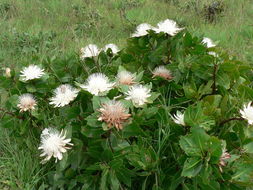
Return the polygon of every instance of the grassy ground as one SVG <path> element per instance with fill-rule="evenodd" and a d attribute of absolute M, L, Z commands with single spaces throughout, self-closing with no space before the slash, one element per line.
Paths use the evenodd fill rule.
<path fill-rule="evenodd" d="M 168 18 L 176 20 L 180 25 L 185 26 L 188 30 L 197 35 L 203 35 L 211 38 L 232 54 L 237 56 L 244 61 L 253 61 L 253 26 L 252 22 L 253 14 L 253 5 L 252 0 L 222 0 L 224 11 L 214 19 L 214 22 L 208 22 L 205 18 L 206 12 L 204 7 L 214 1 L 212 0 L 99 0 L 1 0 L 0 5 L 0 65 L 7 66 L 12 68 L 33 62 L 40 63 L 45 57 L 65 53 L 74 52 L 78 52 L 80 48 L 90 43 L 96 43 L 101 47 L 108 43 L 115 43 L 121 47 L 124 47 L 125 39 L 130 36 L 136 26 L 143 22 L 147 22 L 153 25 L 162 20 Z M 8 188 L 15 189 L 25 189 L 30 190 L 37 181 L 41 179 L 41 175 L 43 169 L 39 164 L 34 155 L 38 155 L 35 145 L 29 149 L 19 147 L 7 132 L 1 132 L 0 145 L 0 182 L 3 186 L 0 189 Z"/>

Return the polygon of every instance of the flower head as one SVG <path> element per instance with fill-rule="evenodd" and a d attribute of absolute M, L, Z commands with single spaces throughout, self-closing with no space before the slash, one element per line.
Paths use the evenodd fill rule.
<path fill-rule="evenodd" d="M 247 106 L 245 104 L 242 110 L 240 110 L 240 111 L 242 118 L 246 119 L 251 126 L 253 123 L 253 107 L 251 106 L 251 102 L 249 102 Z"/>
<path fill-rule="evenodd" d="M 80 87 L 85 90 L 96 96 L 99 96 L 104 95 L 110 90 L 114 87 L 115 83 L 110 83 L 108 77 L 101 73 L 95 73 L 91 75 L 87 78 L 86 84 L 81 84 Z"/>
<path fill-rule="evenodd" d="M 231 157 L 231 156 L 227 151 L 225 147 L 222 149 L 222 154 L 219 160 L 219 168 L 221 172 L 223 171 L 222 167 L 225 167 L 227 164 L 227 159 L 230 159 Z"/>
<path fill-rule="evenodd" d="M 168 34 L 172 36 L 176 35 L 177 33 L 183 29 L 184 28 L 180 28 L 178 27 L 176 22 L 172 20 L 168 19 L 165 19 L 167 20 L 162 21 L 157 24 L 157 28 L 155 29 L 156 33 L 158 33 L 163 32 Z"/>
<path fill-rule="evenodd" d="M 99 121 L 103 121 L 107 123 L 109 128 L 113 127 L 113 126 L 118 130 L 124 129 L 123 128 L 122 124 L 132 115 L 130 114 L 128 114 L 126 109 L 121 102 L 117 101 L 110 101 L 106 103 L 102 105 L 102 106 L 99 110 L 99 111 L 101 114 L 99 118 L 98 119 Z"/>
<path fill-rule="evenodd" d="M 146 23 L 141 23 L 143 24 L 138 25 L 135 32 L 132 34 L 132 37 L 139 37 L 144 36 L 148 34 L 148 30 L 153 30 L 154 28 L 150 25 Z"/>
<path fill-rule="evenodd" d="M 180 111 L 176 111 L 178 112 L 174 115 L 173 116 L 172 118 L 175 123 L 181 125 L 185 126 L 186 125 L 184 121 L 184 113 L 181 113 Z"/>
<path fill-rule="evenodd" d="M 99 55 L 100 51 L 96 45 L 94 44 L 90 44 L 88 45 L 83 48 L 81 48 L 81 58 L 84 59 L 88 57 L 95 57 Z"/>
<path fill-rule="evenodd" d="M 106 50 L 111 49 L 113 54 L 116 54 L 120 51 L 118 47 L 114 44 L 107 44 L 103 49 L 104 51 L 108 51 Z"/>
<path fill-rule="evenodd" d="M 202 43 L 206 45 L 208 47 L 206 48 L 211 48 L 216 46 L 216 45 L 210 38 L 204 37 L 202 41 Z"/>
<path fill-rule="evenodd" d="M 133 86 L 130 86 L 128 92 L 126 93 L 127 97 L 124 99 L 128 100 L 132 100 L 133 104 L 137 106 L 141 106 L 148 102 L 148 98 L 151 96 L 150 91 L 151 90 L 146 87 L 141 85 L 137 85 Z"/>
<path fill-rule="evenodd" d="M 31 111 L 29 110 L 34 110 L 36 105 L 37 105 L 37 103 L 35 99 L 32 94 L 30 94 L 26 93 L 28 94 L 24 94 L 20 96 L 19 97 L 19 102 L 17 106 L 20 110 L 20 112 Z"/>
<path fill-rule="evenodd" d="M 170 70 L 169 70 L 164 66 L 159 66 L 155 68 L 153 72 L 153 77 L 157 77 L 158 76 L 163 78 L 167 80 L 171 80 L 173 78 L 171 73 Z"/>
<path fill-rule="evenodd" d="M 54 107 L 62 107 L 69 104 L 72 101 L 77 97 L 79 90 L 76 90 L 78 89 L 72 87 L 71 85 L 67 84 L 63 84 L 56 88 L 54 92 L 54 96 L 51 98 L 50 99 L 50 104 L 54 105 Z"/>
<path fill-rule="evenodd" d="M 134 81 L 135 79 L 135 75 L 128 71 L 124 70 L 119 72 L 118 72 L 117 76 L 117 80 L 119 84 L 127 85 L 131 85 L 135 83 Z"/>
<path fill-rule="evenodd" d="M 25 81 L 41 78 L 45 73 L 44 74 L 44 69 L 42 69 L 36 65 L 29 65 L 29 66 L 24 68 L 21 72 L 21 76 L 20 74 L 21 79 Z"/>
<path fill-rule="evenodd" d="M 9 78 L 11 77 L 11 69 L 9 68 L 5 68 L 5 75 L 8 79 Z"/>
<path fill-rule="evenodd" d="M 41 136 L 41 143 L 38 149 L 42 150 L 42 154 L 39 156 L 42 157 L 46 156 L 42 162 L 43 163 L 44 163 L 50 160 L 52 156 L 53 157 L 56 158 L 56 163 L 57 161 L 58 160 L 62 160 L 63 156 L 63 152 L 64 154 L 70 147 L 68 146 L 74 146 L 72 145 L 74 144 L 70 143 L 71 139 L 66 139 L 66 130 L 65 132 L 61 131 L 61 133 L 58 131 L 54 129 L 50 128 L 47 128 L 43 130 Z"/>

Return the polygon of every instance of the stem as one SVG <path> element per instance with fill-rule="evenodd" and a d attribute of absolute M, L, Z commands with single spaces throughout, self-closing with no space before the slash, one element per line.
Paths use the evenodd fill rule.
<path fill-rule="evenodd" d="M 112 152 L 114 153 L 114 149 L 113 149 L 110 137 L 111 135 L 111 131 L 110 131 L 108 139 L 109 146 Z"/>
<path fill-rule="evenodd" d="M 228 122 L 237 120 L 240 121 L 244 120 L 244 118 L 238 117 L 240 118 L 233 117 L 235 118 L 231 118 L 223 121 L 218 125 L 223 125 Z"/>
<path fill-rule="evenodd" d="M 216 76 L 217 68 L 217 64 L 214 65 L 213 76 L 213 83 L 212 90 L 212 94 L 215 94 L 216 92 Z"/>
<path fill-rule="evenodd" d="M 22 120 L 23 120 L 25 119 L 21 116 L 18 116 L 11 112 L 9 112 L 1 108 L 0 107 L 0 111 L 4 112 L 4 114 L 7 114 Z"/>

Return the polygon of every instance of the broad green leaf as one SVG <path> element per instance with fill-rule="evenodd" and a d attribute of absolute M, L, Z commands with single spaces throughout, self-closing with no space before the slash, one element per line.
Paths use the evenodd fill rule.
<path fill-rule="evenodd" d="M 185 136 L 181 137 L 179 142 L 180 146 L 188 156 L 201 156 L 201 150 L 192 137 L 192 136 L 187 135 L 189 136 Z"/>
<path fill-rule="evenodd" d="M 114 171 L 112 170 L 111 169 L 109 178 L 110 180 L 110 185 L 111 183 L 110 187 L 111 186 L 113 190 L 118 190 L 120 187 L 120 183 L 116 176 Z"/>
<path fill-rule="evenodd" d="M 251 142 L 247 144 L 243 146 L 243 147 L 245 151 L 245 152 L 249 153 L 253 153 L 253 142 Z"/>
<path fill-rule="evenodd" d="M 184 116 L 184 120 L 186 124 L 192 127 L 199 127 L 203 128 L 208 131 L 209 130 L 215 125 L 215 121 L 212 117 L 205 115 L 201 106 L 203 105 L 199 103 L 197 106 L 189 106 L 186 110 Z"/>
<path fill-rule="evenodd" d="M 248 162 L 242 160 L 238 160 L 240 161 L 235 162 L 234 167 L 235 172 L 233 176 L 232 175 L 232 180 L 236 182 L 245 183 L 253 184 L 252 180 L 253 172 L 253 165 L 252 161 Z"/>
<path fill-rule="evenodd" d="M 107 186 L 107 180 L 109 172 L 109 169 L 105 168 L 107 169 L 104 169 L 102 173 L 100 185 L 100 189 L 107 190 L 108 189 Z"/>
<path fill-rule="evenodd" d="M 192 157 L 201 156 L 206 151 L 207 151 L 208 142 L 210 138 L 210 136 L 206 134 L 204 130 L 200 128 L 196 128 L 192 129 L 192 134 L 191 134 L 181 137 L 179 142 L 180 146 L 185 152 L 188 156 L 194 156 Z"/>
<path fill-rule="evenodd" d="M 199 157 L 191 157 L 193 158 L 189 158 L 185 161 L 182 173 L 181 175 L 185 177 L 190 177 L 188 178 L 194 177 L 201 171 L 202 167 L 203 167 L 201 158 Z"/>
<path fill-rule="evenodd" d="M 209 149 L 208 151 L 210 155 L 210 162 L 216 164 L 218 164 L 220 158 L 222 154 L 222 143 L 220 139 L 219 141 L 219 139 L 215 137 L 211 137 L 209 141 L 209 145 L 208 149 Z"/>
<path fill-rule="evenodd" d="M 216 79 L 217 84 L 225 88 L 225 89 L 229 89 L 230 87 L 230 79 L 228 75 L 228 74 L 222 72 L 218 72 L 217 75 L 217 81 Z"/>

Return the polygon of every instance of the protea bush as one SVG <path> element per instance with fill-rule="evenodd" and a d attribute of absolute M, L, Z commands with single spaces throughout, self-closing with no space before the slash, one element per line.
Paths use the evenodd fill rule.
<path fill-rule="evenodd" d="M 41 156 L 42 163 L 51 166 L 41 189 L 85 190 L 90 189 L 114 190 L 133 189 L 167 189 L 172 190 L 187 189 L 222 189 L 246 189 L 253 186 L 253 125 L 253 107 L 251 103 L 253 96 L 251 68 L 249 64 L 238 61 L 213 43 L 210 39 L 191 35 L 184 27 L 179 28 L 174 21 L 167 20 L 158 24 L 157 28 L 147 24 L 138 26 L 131 38 L 127 39 L 127 46 L 120 50 L 113 44 L 100 49 L 93 44 L 82 48 L 81 54 L 71 54 L 59 57 L 46 58 L 43 62 L 27 64 L 25 68 L 12 68 L 1 76 L 1 127 L 7 128 L 12 134 L 20 139 L 20 143 L 31 134 L 37 137 L 38 148 L 38 154 L 33 156 Z"/>

